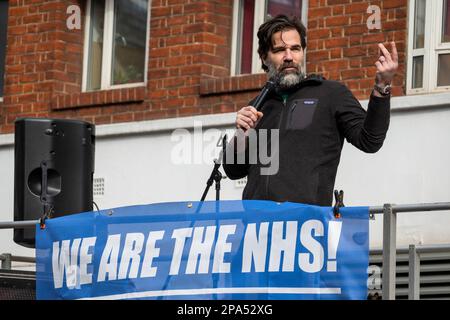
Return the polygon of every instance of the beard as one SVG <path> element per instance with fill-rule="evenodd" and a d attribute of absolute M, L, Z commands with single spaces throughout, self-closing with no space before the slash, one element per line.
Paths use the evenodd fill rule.
<path fill-rule="evenodd" d="M 268 64 L 269 71 L 268 72 L 269 78 L 276 77 L 279 79 L 278 86 L 281 90 L 289 89 L 295 86 L 301 82 L 305 78 L 305 74 L 302 69 L 301 65 L 291 62 L 289 63 L 283 63 L 278 69 L 271 63 Z M 284 70 L 287 68 L 293 68 L 296 70 Z"/>

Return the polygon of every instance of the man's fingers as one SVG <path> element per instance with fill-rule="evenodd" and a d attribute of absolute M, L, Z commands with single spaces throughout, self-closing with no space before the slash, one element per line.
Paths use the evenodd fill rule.
<path fill-rule="evenodd" d="M 385 71 L 383 66 L 380 61 L 376 61 L 378 62 L 375 62 L 375 64 L 377 68 L 378 72 L 382 73 L 383 72 Z"/>
<path fill-rule="evenodd" d="M 250 129 L 249 123 L 248 125 L 245 121 L 244 121 L 240 119 L 239 118 L 236 122 L 238 130 L 239 129 L 243 129 L 247 130 Z"/>
<path fill-rule="evenodd" d="M 398 53 L 395 42 L 393 40 L 391 43 L 392 52 L 392 56 L 393 62 L 397 64 L 398 62 Z"/>
<path fill-rule="evenodd" d="M 255 123 L 255 128 L 263 116 L 263 113 L 262 112 L 258 112 L 257 117 L 258 115 L 258 118 L 256 122 Z"/>
<path fill-rule="evenodd" d="M 236 127 L 242 129 L 247 130 L 251 128 L 255 128 L 258 121 L 262 118 L 263 114 L 262 112 L 258 111 L 253 107 L 251 106 L 247 106 L 238 111 L 236 119 Z"/>
<path fill-rule="evenodd" d="M 261 117 L 262 113 L 257 111 L 254 107 L 250 106 L 246 106 L 248 107 L 244 107 L 238 111 L 235 124 L 238 129 L 240 128 L 246 130 L 250 129 L 255 127 L 257 122 Z"/>
<path fill-rule="evenodd" d="M 241 116 L 240 119 L 245 122 L 249 124 L 251 127 L 255 121 L 249 117 L 243 116 Z"/>
<path fill-rule="evenodd" d="M 259 117 L 250 111 L 245 111 L 245 110 L 240 113 L 240 114 L 246 117 L 250 118 L 254 121 L 257 121 L 258 118 Z"/>
<path fill-rule="evenodd" d="M 253 115 L 255 116 L 255 120 L 258 116 L 258 112 L 255 108 L 251 106 L 247 106 L 238 111 L 238 113 L 245 114 L 247 116 Z"/>
<path fill-rule="evenodd" d="M 245 109 L 243 110 L 249 111 L 256 115 L 258 111 L 257 110 L 257 109 L 252 106 L 248 106 L 242 109 Z"/>
<path fill-rule="evenodd" d="M 254 125 L 256 121 L 257 120 L 254 120 L 250 118 L 245 116 L 242 116 L 238 118 L 239 120 L 243 121 L 249 125 L 250 127 L 254 127 Z"/>
<path fill-rule="evenodd" d="M 392 80 L 398 67 L 398 52 L 394 41 L 391 42 L 392 56 L 382 43 L 378 44 L 379 57 L 375 64 L 377 68 L 377 82 L 386 83 L 390 83 Z"/>
<path fill-rule="evenodd" d="M 388 50 L 387 50 L 383 44 L 379 43 L 378 45 L 386 59 L 389 61 L 392 61 L 392 59 L 391 55 Z"/>

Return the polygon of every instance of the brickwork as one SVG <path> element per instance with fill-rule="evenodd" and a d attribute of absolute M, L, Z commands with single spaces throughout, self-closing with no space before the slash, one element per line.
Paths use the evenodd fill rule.
<path fill-rule="evenodd" d="M 151 12 L 147 87 L 88 92 L 81 92 L 82 78 L 85 12 L 87 0 L 26 1 L 12 0 L 9 5 L 8 34 L 5 77 L 4 101 L 0 103 L 0 133 L 13 133 L 14 120 L 20 117 L 44 117 L 81 119 L 99 124 L 156 119 L 237 111 L 256 95 L 266 80 L 265 75 L 244 75 L 230 78 L 230 71 L 233 1 L 209 0 L 151 0 Z M 400 56 L 399 73 L 395 80 L 394 95 L 404 95 L 407 22 L 407 0 L 362 1 L 352 0 L 310 0 L 308 14 L 308 37 L 307 72 L 322 73 L 326 78 L 344 82 L 359 99 L 366 99 L 370 93 L 373 85 L 378 42 L 396 41 Z M 65 9 L 72 4 L 78 5 L 82 12 L 82 30 L 68 30 L 66 24 L 67 14 Z M 366 21 L 369 16 L 367 9 L 370 4 L 380 6 L 382 15 L 382 30 L 368 30 Z"/>
<path fill-rule="evenodd" d="M 405 90 L 406 74 L 405 68 L 407 41 L 407 0 L 376 1 L 340 0 L 310 0 L 308 14 L 308 43 L 307 68 L 308 72 L 322 73 L 326 78 L 343 82 L 351 89 L 354 95 L 361 99 L 367 98 L 372 91 L 376 69 L 374 65 L 378 56 L 378 43 L 384 43 L 390 51 L 389 41 L 395 41 L 399 54 L 399 70 L 394 82 L 393 94 L 397 96 L 404 95 Z M 370 15 L 367 11 L 369 5 L 377 5 L 381 10 L 381 29 L 368 30 L 367 21 Z"/>

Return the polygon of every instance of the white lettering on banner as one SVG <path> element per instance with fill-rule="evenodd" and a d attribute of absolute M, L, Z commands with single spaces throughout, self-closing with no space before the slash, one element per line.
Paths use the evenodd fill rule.
<path fill-rule="evenodd" d="M 116 280 L 117 276 L 117 267 L 121 234 L 116 234 L 114 235 L 109 235 L 104 249 L 102 255 L 98 272 L 98 276 L 97 281 L 101 282 L 106 280 L 106 274 L 108 274 L 108 280 Z"/>
<path fill-rule="evenodd" d="M 224 262 L 224 257 L 225 253 L 231 252 L 232 248 L 232 244 L 227 242 L 227 239 L 229 235 L 235 234 L 236 229 L 236 225 L 222 225 L 219 229 L 219 233 L 215 248 L 214 255 L 213 268 L 212 273 L 230 273 L 230 263 Z"/>
<path fill-rule="evenodd" d="M 283 251 L 283 264 L 282 271 L 285 272 L 294 270 L 295 252 L 296 247 L 297 231 L 297 221 L 287 221 L 286 232 L 284 232 L 284 226 L 285 222 L 281 221 L 273 222 L 272 232 L 269 263 L 269 272 L 278 272 L 280 269 L 280 264 L 281 254 Z"/>
<path fill-rule="evenodd" d="M 70 240 L 65 240 L 61 242 L 61 249 L 58 242 L 53 242 L 52 263 L 54 286 L 56 288 L 62 288 L 63 284 L 64 273 L 66 273 L 66 284 L 67 282 L 67 272 L 68 268 L 72 265 L 76 265 L 77 262 L 75 261 L 76 257 L 71 257 L 70 252 Z M 74 242 L 80 239 L 73 239 Z"/>
<path fill-rule="evenodd" d="M 61 241 L 61 248 L 59 241 L 53 242 L 52 261 L 52 265 L 54 285 L 55 289 L 63 287 L 64 274 L 66 277 L 66 286 L 71 289 L 79 285 L 92 283 L 92 274 L 87 273 L 87 267 L 92 261 L 92 255 L 88 253 L 90 247 L 95 246 L 96 237 L 91 237 L 87 238 L 77 238 L 72 240 L 72 245 L 70 245 L 70 240 L 65 240 Z M 80 244 L 81 242 L 80 265 L 78 268 L 78 259 Z"/>
<path fill-rule="evenodd" d="M 327 271 L 330 272 L 336 272 L 337 270 L 337 260 L 336 262 L 337 254 L 337 250 L 339 242 L 342 226 L 342 222 L 340 221 L 330 221 L 328 227 L 328 251 Z"/>
<path fill-rule="evenodd" d="M 79 249 L 81 242 L 81 238 L 76 238 L 78 239 L 74 239 L 72 245 L 70 249 L 70 264 L 66 270 L 66 282 L 68 289 L 72 289 L 76 287 L 78 282 L 77 276 L 79 275 L 78 266 L 78 255 Z"/>
<path fill-rule="evenodd" d="M 216 226 L 208 226 L 206 229 L 205 236 L 203 236 L 205 227 L 200 227 L 194 228 L 194 233 L 186 269 L 186 274 L 194 274 L 196 273 L 198 257 L 200 258 L 200 261 L 198 270 L 198 274 L 204 274 L 208 273 L 209 269 L 209 265 L 212 245 L 214 241 Z"/>
<path fill-rule="evenodd" d="M 147 240 L 145 253 L 141 273 L 141 277 L 156 277 L 157 268 L 152 266 L 153 259 L 159 257 L 160 249 L 155 247 L 157 240 L 163 239 L 165 231 L 154 231 L 149 233 L 148 240 Z"/>
<path fill-rule="evenodd" d="M 92 282 L 92 273 L 88 273 L 88 265 L 92 263 L 92 259 L 93 257 L 92 253 L 88 253 L 90 248 L 95 246 L 96 241 L 96 237 L 89 237 L 87 238 L 83 238 L 83 239 L 80 250 L 80 285 L 93 283 Z"/>
<path fill-rule="evenodd" d="M 311 273 L 319 272 L 322 268 L 324 263 L 324 250 L 320 242 L 313 238 L 319 236 L 324 236 L 324 227 L 321 221 L 317 220 L 308 220 L 302 225 L 300 235 L 300 243 L 311 253 L 299 253 L 298 258 L 299 265 L 300 269 L 306 272 Z M 314 236 L 312 233 L 314 230 Z"/>
<path fill-rule="evenodd" d="M 248 224 L 245 232 L 243 248 L 243 253 L 242 272 L 250 272 L 252 269 L 252 257 L 254 262 L 255 268 L 255 272 L 265 272 L 265 267 L 267 251 L 267 242 L 269 223 L 267 222 L 262 222 L 259 227 L 259 234 L 260 235 L 256 236 L 256 224 L 254 223 Z"/>
<path fill-rule="evenodd" d="M 322 221 L 313 219 L 301 223 L 297 221 L 283 221 L 251 223 L 238 233 L 238 243 L 229 242 L 229 237 L 237 232 L 237 224 L 215 225 L 173 229 L 171 236 L 171 243 L 165 242 L 164 249 L 173 245 L 173 252 L 164 252 L 164 257 L 171 256 L 170 267 L 162 272 L 174 276 L 181 274 L 231 273 L 233 259 L 226 259 L 226 254 L 234 251 L 239 252 L 238 248 L 242 248 L 242 264 L 240 268 L 243 273 L 256 272 L 293 272 L 296 268 L 309 273 L 319 272 L 326 266 L 326 272 L 338 272 L 338 249 L 342 228 L 342 221 L 329 221 L 327 230 Z M 92 248 L 96 245 L 96 237 L 79 238 L 52 242 L 52 260 L 53 278 L 55 290 L 66 285 L 70 290 L 93 282 L 93 270 L 98 270 L 97 282 L 127 279 L 156 277 L 158 273 L 157 262 L 161 249 L 156 243 L 164 239 L 165 230 L 158 230 L 145 233 L 136 232 L 108 235 L 100 259 L 94 259 Z M 98 268 L 91 264 L 98 260 Z M 233 244 L 238 247 L 233 251 Z"/>
<path fill-rule="evenodd" d="M 142 250 L 144 241 L 144 234 L 140 233 L 128 233 L 126 236 L 123 252 L 120 261 L 120 263 L 118 279 L 137 278 L 138 273 L 141 259 L 140 254 Z M 130 272 L 129 276 L 127 275 L 130 262 L 131 260 L 131 265 Z"/>
<path fill-rule="evenodd" d="M 181 229 L 174 229 L 172 235 L 172 239 L 175 239 L 175 245 L 170 268 L 169 275 L 176 275 L 179 273 L 180 263 L 181 265 L 181 260 L 184 249 L 186 238 L 191 237 L 193 228 L 183 228 Z"/>

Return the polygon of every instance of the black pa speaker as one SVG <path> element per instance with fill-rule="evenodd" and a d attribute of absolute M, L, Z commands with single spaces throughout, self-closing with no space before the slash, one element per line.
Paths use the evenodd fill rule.
<path fill-rule="evenodd" d="M 40 219 L 44 214 L 52 218 L 81 212 L 92 211 L 93 201 L 93 183 L 95 140 L 95 125 L 82 121 L 61 119 L 25 118 L 15 121 L 15 158 L 14 203 L 14 221 L 35 220 Z M 26 247 L 35 248 L 35 228 L 20 229 L 16 228 L 14 232 L 14 242 Z"/>

